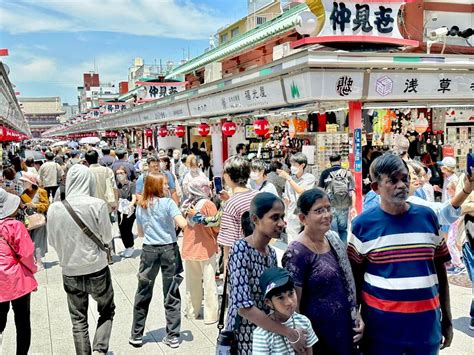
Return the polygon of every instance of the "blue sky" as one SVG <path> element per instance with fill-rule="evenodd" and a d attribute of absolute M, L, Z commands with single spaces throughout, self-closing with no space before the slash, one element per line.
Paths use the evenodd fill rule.
<path fill-rule="evenodd" d="M 126 81 L 128 69 L 135 57 L 142 57 L 146 64 L 153 64 L 161 59 L 165 63 L 169 60 L 177 62 L 183 58 L 183 47 L 187 53 L 189 47 L 191 57 L 201 54 L 208 45 L 210 35 L 215 33 L 217 29 L 246 15 L 247 0 L 31 0 L 0 0 L 0 48 L 8 48 L 10 53 L 9 57 L 0 57 L 11 69 L 10 78 L 23 97 L 38 96 L 60 96 L 63 102 L 77 104 L 77 86 L 82 85 L 82 73 L 94 70 L 94 60 L 102 82 L 113 82 Z"/>

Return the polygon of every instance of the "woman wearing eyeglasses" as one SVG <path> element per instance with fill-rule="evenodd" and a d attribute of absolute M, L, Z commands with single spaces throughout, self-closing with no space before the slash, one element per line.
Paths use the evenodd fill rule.
<path fill-rule="evenodd" d="M 364 326 L 356 308 L 356 299 L 354 279 L 348 258 L 345 245 L 336 233 L 330 230 L 332 219 L 332 209 L 327 195 L 321 188 L 315 188 L 304 192 L 298 199 L 299 218 L 304 227 L 298 238 L 289 245 L 282 259 L 283 266 L 287 269 L 293 278 L 298 299 L 298 312 L 309 318 L 319 340 L 313 347 L 313 352 L 317 354 L 333 354 L 338 355 L 351 354 L 354 344 L 361 339 Z"/>

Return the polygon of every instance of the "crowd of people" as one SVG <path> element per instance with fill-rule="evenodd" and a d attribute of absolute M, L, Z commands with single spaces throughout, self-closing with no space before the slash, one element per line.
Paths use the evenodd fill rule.
<path fill-rule="evenodd" d="M 195 143 L 192 148 L 133 151 L 108 147 L 54 148 L 44 150 L 44 159 L 37 161 L 9 151 L 4 156 L 0 203 L 0 334 L 5 329 L 8 309 L 13 308 L 17 333 L 17 354 L 28 354 L 31 338 L 30 311 L 31 294 L 39 287 L 34 274 L 45 268 L 44 261 L 49 245 L 55 249 L 62 271 L 76 354 L 107 353 L 115 314 L 114 295 L 109 264 L 118 260 L 111 225 L 117 223 L 124 249 L 119 256 L 125 258 L 140 255 L 129 343 L 134 347 L 142 347 L 145 326 L 157 275 L 161 271 L 166 330 L 163 343 L 172 348 L 179 348 L 182 312 L 189 319 L 203 318 L 206 325 L 216 325 L 220 331 L 217 346 L 217 354 L 434 354 L 451 343 L 453 335 L 447 274 L 469 272 L 471 279 L 474 275 L 474 174 L 456 174 L 456 161 L 449 157 L 440 162 L 445 182 L 440 186 L 430 184 L 428 167 L 402 154 L 374 155 L 369 163 L 370 191 L 365 195 L 363 212 L 357 216 L 354 178 L 349 170 L 342 167 L 340 155 L 331 156 L 331 167 L 322 172 L 319 181 L 307 169 L 308 161 L 304 154 L 297 152 L 284 161 L 275 160 L 268 163 L 246 153 L 244 144 L 237 146 L 236 153 L 224 162 L 222 177 L 213 178 L 208 155 Z M 87 316 L 89 295 L 97 302 L 99 317 L 93 343 L 89 339 Z M 281 261 L 277 256 L 272 239 L 284 239 L 288 244 Z M 134 224 L 142 244 L 141 251 L 135 250 Z M 470 328 L 474 331 L 474 300 L 470 312 Z M 184 281 L 186 292 L 182 308 L 180 288 Z M 441 193 L 441 202 L 434 202 L 437 193 Z"/>

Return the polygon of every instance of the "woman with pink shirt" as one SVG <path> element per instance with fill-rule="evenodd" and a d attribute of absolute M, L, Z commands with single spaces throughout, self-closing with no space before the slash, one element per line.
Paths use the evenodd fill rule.
<path fill-rule="evenodd" d="M 30 295 L 32 291 L 36 290 L 38 284 L 34 277 L 34 273 L 38 270 L 34 258 L 34 246 L 29 234 L 24 224 L 14 219 L 20 204 L 20 198 L 0 188 L 0 343 L 6 325 L 8 312 L 11 304 L 13 309 L 17 336 L 17 355 L 22 354 L 27 354 L 31 343 L 30 306 Z"/>

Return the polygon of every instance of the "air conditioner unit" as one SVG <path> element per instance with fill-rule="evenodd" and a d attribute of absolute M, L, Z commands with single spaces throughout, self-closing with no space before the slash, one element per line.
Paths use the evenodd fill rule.
<path fill-rule="evenodd" d="M 292 52 L 291 45 L 290 47 L 290 42 L 286 42 L 284 43 L 273 47 L 273 59 L 274 61 L 285 57 L 291 54 Z"/>
<path fill-rule="evenodd" d="M 204 76 L 204 84 L 209 83 L 218 80 L 222 79 L 222 63 L 218 62 L 214 62 L 216 63 L 211 63 L 206 65 L 205 67 Z"/>

